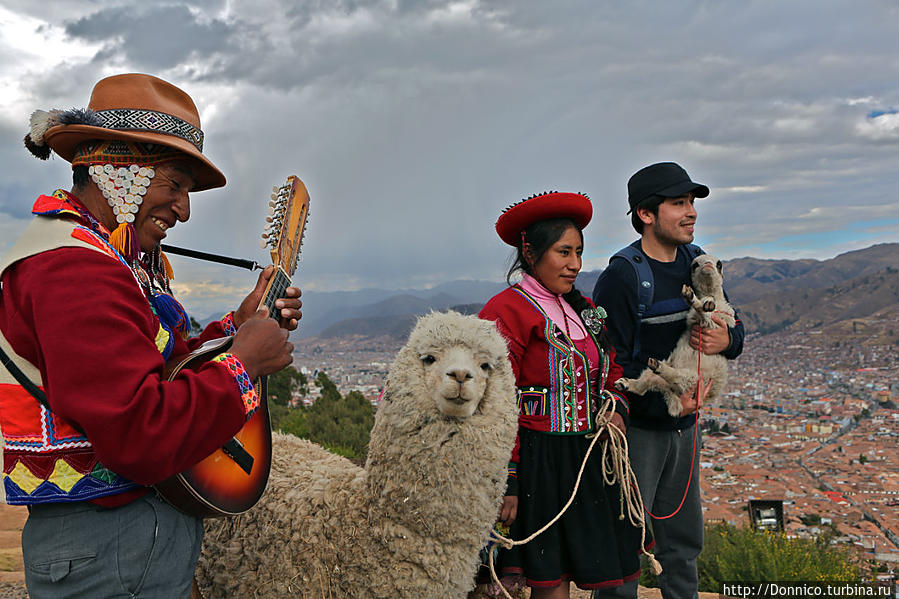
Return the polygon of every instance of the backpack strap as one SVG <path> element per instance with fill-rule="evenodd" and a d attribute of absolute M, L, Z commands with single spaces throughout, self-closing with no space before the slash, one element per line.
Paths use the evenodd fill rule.
<path fill-rule="evenodd" d="M 632 266 L 635 272 L 637 284 L 637 320 L 635 324 L 632 345 L 632 359 L 636 359 L 640 351 L 640 329 L 644 314 L 652 304 L 654 291 L 653 286 L 654 282 L 652 271 L 640 246 L 640 239 L 620 250 L 611 258 L 610 262 L 616 258 L 624 259 Z"/>
<path fill-rule="evenodd" d="M 690 244 L 678 245 L 676 250 L 680 253 L 685 253 L 688 259 L 688 262 L 692 262 L 692 260 L 703 253 L 703 251 L 701 247 L 695 244 Z"/>
<path fill-rule="evenodd" d="M 635 324 L 632 345 L 632 352 L 631 359 L 636 360 L 640 350 L 640 332 L 643 316 L 653 304 L 654 290 L 654 278 L 646 257 L 641 248 L 641 240 L 638 240 L 620 250 L 610 258 L 610 262 L 616 258 L 624 259 L 634 268 L 637 284 L 637 320 Z M 692 243 L 677 246 L 677 252 L 685 254 L 689 263 L 696 257 L 703 253 L 701 247 Z"/>

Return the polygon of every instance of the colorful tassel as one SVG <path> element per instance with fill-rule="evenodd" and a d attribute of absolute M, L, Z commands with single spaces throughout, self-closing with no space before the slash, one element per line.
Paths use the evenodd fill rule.
<path fill-rule="evenodd" d="M 117 251 L 131 263 L 139 257 L 139 249 L 137 245 L 136 231 L 131 223 L 121 223 L 112 232 L 109 237 L 109 241 L 113 248 Z"/>
<path fill-rule="evenodd" d="M 166 278 L 169 280 L 174 280 L 173 269 L 166 255 L 159 249 L 159 255 L 161 259 L 162 264 L 164 268 Z"/>
<path fill-rule="evenodd" d="M 160 292 L 153 295 L 153 299 L 158 317 L 163 326 L 170 330 L 179 332 L 185 337 L 190 331 L 190 325 L 188 316 L 184 308 L 175 298 L 168 294 Z"/>

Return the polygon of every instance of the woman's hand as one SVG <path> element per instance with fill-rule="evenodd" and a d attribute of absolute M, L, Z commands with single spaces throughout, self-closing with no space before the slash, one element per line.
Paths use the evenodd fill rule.
<path fill-rule="evenodd" d="M 610 420 L 610 424 L 615 427 L 620 431 L 622 435 L 626 435 L 626 426 L 624 422 L 623 418 L 620 413 L 616 412 L 612 416 Z M 600 435 L 600 439 L 607 439 L 609 436 L 609 429 L 604 427 Z"/>
<path fill-rule="evenodd" d="M 498 520 L 508 527 L 513 523 L 517 516 L 518 502 L 518 497 L 515 495 L 506 495 L 503 499 L 499 514 Z"/>
<path fill-rule="evenodd" d="M 611 419 L 611 424 L 618 428 L 622 435 L 626 435 L 626 426 L 624 422 L 623 418 L 619 412 L 615 412 Z"/>

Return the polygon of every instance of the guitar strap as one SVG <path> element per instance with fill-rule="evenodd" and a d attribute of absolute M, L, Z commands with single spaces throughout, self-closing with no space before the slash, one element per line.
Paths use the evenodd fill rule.
<path fill-rule="evenodd" d="M 37 399 L 39 403 L 49 410 L 50 407 L 45 393 L 26 376 L 12 360 L 6 352 L 0 346 L 0 361 L 21 386 L 30 394 Z"/>
<path fill-rule="evenodd" d="M 0 361 L 21 386 L 48 410 L 51 410 L 45 393 L 25 375 L 0 346 Z M 252 469 L 254 458 L 244 448 L 237 439 L 232 438 L 223 445 L 223 451 L 227 454 L 244 470 L 249 474 Z M 72 422 L 74 428 L 84 435 L 83 430 Z"/>
<path fill-rule="evenodd" d="M 3 365 L 23 388 L 31 395 L 44 407 L 49 411 L 52 411 L 45 393 L 25 375 L 4 350 L 0 346 L 0 361 Z M 83 435 L 85 434 L 82 428 L 73 422 L 68 423 L 77 431 Z"/>

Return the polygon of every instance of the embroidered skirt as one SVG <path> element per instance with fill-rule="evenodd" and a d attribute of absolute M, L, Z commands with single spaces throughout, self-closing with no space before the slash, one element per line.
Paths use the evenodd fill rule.
<path fill-rule="evenodd" d="M 531 542 L 500 553 L 500 570 L 505 574 L 522 574 L 531 587 L 553 587 L 570 580 L 583 589 L 599 589 L 617 586 L 640 577 L 640 529 L 630 525 L 628 519 L 619 519 L 620 511 L 619 485 L 609 486 L 604 483 L 600 465 L 602 444 L 601 440 L 595 445 L 581 479 L 577 495 L 566 513 L 554 525 Z M 519 501 L 517 517 L 511 528 L 511 538 L 517 540 L 526 538 L 555 517 L 567 501 L 574 487 L 583 458 L 592 440 L 583 435 L 554 435 L 521 428 L 518 471 Z M 647 548 L 651 545 L 647 530 Z"/>

